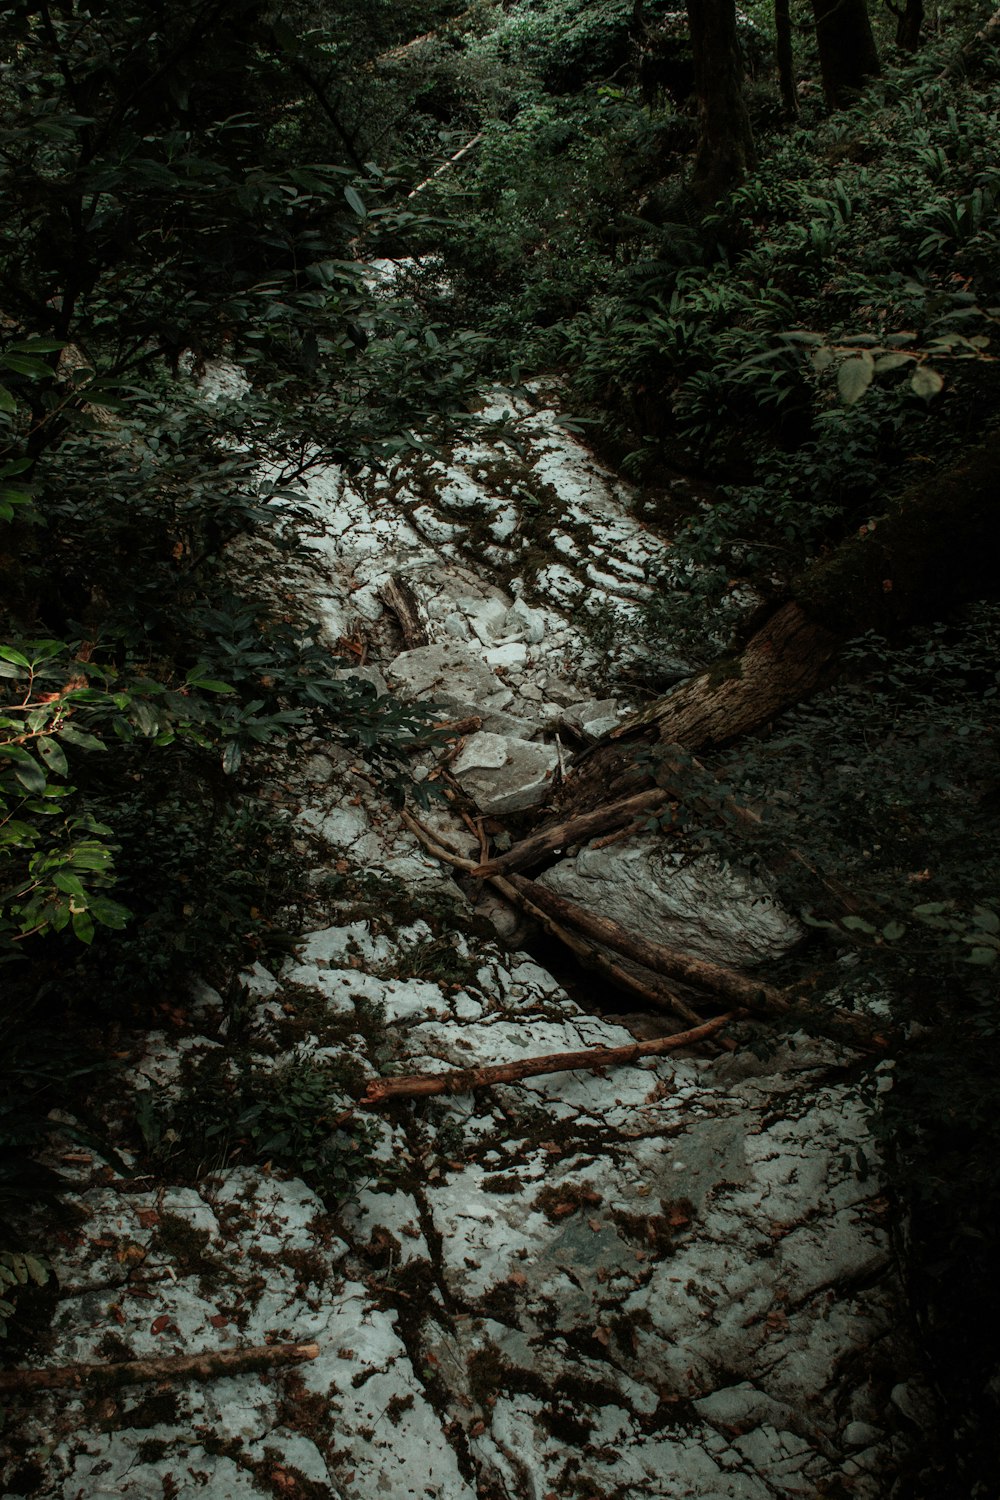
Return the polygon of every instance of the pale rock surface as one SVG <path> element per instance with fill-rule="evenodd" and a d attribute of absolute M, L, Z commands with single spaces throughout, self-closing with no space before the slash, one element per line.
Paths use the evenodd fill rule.
<path fill-rule="evenodd" d="M 877 1151 L 848 1059 L 831 1043 L 771 1036 L 767 1051 L 661 1057 L 603 1073 L 555 1074 L 397 1109 L 373 1121 L 364 1175 L 330 1202 L 286 1171 L 228 1164 L 224 1145 L 194 1176 L 131 1177 L 138 1134 L 123 1118 L 115 1161 L 67 1149 L 77 1220 L 50 1248 L 60 1293 L 50 1341 L 28 1356 L 39 1365 L 223 1348 L 273 1340 L 316 1340 L 320 1358 L 293 1369 L 100 1395 L 87 1390 L 18 1403 L 9 1427 L 25 1450 L 0 1478 L 4 1493 L 53 1500 L 331 1495 L 336 1500 L 598 1500 L 767 1500 L 835 1494 L 881 1500 L 905 1471 L 924 1410 L 890 1248 Z M 306 502 L 291 517 L 309 546 L 308 564 L 290 563 L 282 587 L 312 601 L 331 644 L 362 629 L 373 668 L 397 694 L 439 702 L 452 717 L 483 716 L 482 745 L 520 753 L 552 755 L 535 737 L 575 702 L 591 726 L 596 674 L 629 660 L 625 635 L 610 657 L 588 637 L 583 597 L 628 622 L 666 561 L 666 543 L 634 516 L 634 494 L 557 425 L 555 412 L 496 392 L 480 411 L 484 434 L 457 446 L 444 463 L 424 457 L 352 482 L 332 468 L 310 473 Z M 296 1071 L 347 1057 L 359 1076 L 449 1068 L 630 1041 L 596 984 L 582 1007 L 535 961 L 486 937 L 478 913 L 341 748 L 314 741 L 274 769 L 278 787 L 294 778 L 293 826 L 303 859 L 304 932 L 284 965 L 258 963 L 244 976 L 242 1034 L 231 1039 L 211 993 L 199 992 L 199 1035 L 149 1034 L 136 1043 L 129 1076 L 145 1107 L 182 1106 L 193 1076 L 295 1078 Z M 550 886 L 649 935 L 729 963 L 765 963 L 797 941 L 797 927 L 750 878 L 701 859 L 688 865 L 661 840 L 646 837 L 565 859 L 544 877 Z M 391 575 L 410 583 L 430 644 L 405 652 L 380 594 Z M 478 842 L 443 803 L 421 814 L 461 855 L 478 857 Z M 489 423 L 513 422 L 525 459 L 488 437 Z M 385 296 L 401 284 L 398 262 L 371 269 Z M 273 575 L 275 560 L 242 547 L 239 566 Z M 530 590 L 517 567 L 534 556 Z M 218 394 L 239 399 L 233 379 Z"/>
<path fill-rule="evenodd" d="M 780 908 L 763 884 L 744 873 L 704 856 L 691 860 L 671 850 L 663 838 L 652 835 L 598 849 L 584 848 L 575 858 L 563 860 L 540 876 L 540 882 L 555 892 L 615 920 L 628 929 L 693 954 L 737 967 L 776 958 L 792 947 L 802 934 L 797 923 Z"/>
<path fill-rule="evenodd" d="M 552 775 L 558 764 L 557 752 L 549 746 L 503 735 L 480 732 L 468 737 L 463 748 L 451 765 L 451 773 L 483 813 L 499 816 L 523 811 L 536 805 L 544 799 L 550 789 Z"/>

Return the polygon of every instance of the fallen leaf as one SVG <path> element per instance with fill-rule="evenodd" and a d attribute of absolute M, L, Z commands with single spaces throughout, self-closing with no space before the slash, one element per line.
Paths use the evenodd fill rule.
<path fill-rule="evenodd" d="M 230 1320 L 225 1314 L 217 1314 L 210 1317 L 208 1321 L 213 1328 L 220 1329 L 228 1325 Z"/>
<path fill-rule="evenodd" d="M 137 1217 L 140 1227 L 145 1228 L 152 1228 L 160 1222 L 160 1216 L 158 1212 L 155 1208 L 137 1209 Z"/>
<path fill-rule="evenodd" d="M 154 1335 L 158 1335 L 171 1325 L 171 1319 L 169 1315 L 165 1314 L 161 1314 L 154 1319 L 151 1325 L 151 1331 Z"/>
<path fill-rule="evenodd" d="M 603 1228 L 603 1224 L 601 1220 L 597 1218 L 593 1218 L 588 1221 L 589 1226 L 594 1233 L 598 1232 Z"/>

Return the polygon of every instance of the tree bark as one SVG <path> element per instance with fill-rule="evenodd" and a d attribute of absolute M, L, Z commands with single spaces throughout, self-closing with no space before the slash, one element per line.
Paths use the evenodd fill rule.
<path fill-rule="evenodd" d="M 62 1388 L 105 1390 L 152 1381 L 206 1380 L 252 1370 L 257 1370 L 315 1359 L 320 1351 L 317 1343 L 267 1345 L 147 1358 L 101 1365 L 85 1364 L 46 1369 L 21 1369 L 0 1371 L 0 1393 L 23 1393 Z"/>
<path fill-rule="evenodd" d="M 794 68 L 793 34 L 790 12 L 790 0 L 774 0 L 774 17 L 776 40 L 776 55 L 780 92 L 786 117 L 791 120 L 797 118 L 799 111 Z"/>
<path fill-rule="evenodd" d="M 833 110 L 849 105 L 870 79 L 880 74 L 881 67 L 865 0 L 812 0 L 824 93 L 828 106 Z"/>
<path fill-rule="evenodd" d="M 817 562 L 792 584 L 793 600 L 780 608 L 746 646 L 741 656 L 689 681 L 617 726 L 608 740 L 620 740 L 647 726 L 656 728 L 662 741 L 674 742 L 691 751 L 722 744 L 759 728 L 832 676 L 832 664 L 841 640 L 870 630 L 890 637 L 917 623 L 941 618 L 952 608 L 996 591 L 996 559 L 1000 550 L 1000 506 L 996 504 L 997 476 L 1000 471 L 1000 431 L 994 431 L 972 454 L 946 472 L 929 475 L 902 492 L 887 513 Z"/>
<path fill-rule="evenodd" d="M 742 63 L 737 32 L 735 0 L 688 0 L 687 10 L 695 67 L 695 79 L 699 116 L 699 136 L 691 187 L 699 201 L 709 207 L 740 182 L 757 161 L 750 121 L 742 91 Z"/>
<path fill-rule="evenodd" d="M 924 21 L 925 9 L 923 0 L 905 0 L 901 6 L 891 0 L 885 1 L 897 19 L 895 44 L 902 49 L 914 53 L 919 50 L 921 29 Z"/>
<path fill-rule="evenodd" d="M 662 741 L 675 743 L 691 750 L 719 745 L 759 728 L 779 712 L 816 688 L 839 647 L 838 637 L 822 625 L 812 622 L 795 602 L 784 605 L 750 641 L 741 656 L 695 678 L 622 723 L 610 736 L 617 740 L 647 725 L 656 727 Z"/>

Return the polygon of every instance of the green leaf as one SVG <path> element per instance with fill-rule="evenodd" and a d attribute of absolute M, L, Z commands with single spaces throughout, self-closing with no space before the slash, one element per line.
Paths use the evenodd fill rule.
<path fill-rule="evenodd" d="M 889 942 L 895 942 L 905 934 L 906 929 L 905 925 L 897 921 L 892 921 L 885 926 L 882 930 L 882 937 Z"/>
<path fill-rule="evenodd" d="M 977 906 L 973 915 L 973 924 L 981 930 L 993 934 L 1000 934 L 1000 918 L 995 911 L 982 907 Z"/>
<path fill-rule="evenodd" d="M 41 739 L 38 745 L 38 750 L 42 760 L 53 774 L 63 776 L 68 774 L 69 767 L 65 752 L 55 739 L 50 737 Z"/>
<path fill-rule="evenodd" d="M 1000 956 L 995 948 L 982 946 L 973 948 L 968 957 L 968 963 L 985 966 L 994 964 Z"/>
<path fill-rule="evenodd" d="M 882 355 L 875 360 L 875 372 L 881 374 L 899 368 L 912 362 L 915 356 L 911 354 L 902 352 L 893 352 Z"/>
<path fill-rule="evenodd" d="M 71 725 L 62 725 L 58 731 L 58 738 L 63 741 L 77 746 L 84 749 L 105 750 L 106 746 L 100 739 L 89 733 L 82 731 Z"/>
<path fill-rule="evenodd" d="M 28 378 L 39 379 L 52 375 L 52 369 L 42 360 L 8 352 L 0 360 L 0 364 Z"/>
<path fill-rule="evenodd" d="M 92 943 L 95 931 L 94 924 L 88 912 L 72 912 L 72 924 L 74 933 L 78 939 L 87 945 Z"/>
<path fill-rule="evenodd" d="M 14 774 L 24 787 L 31 793 L 38 794 L 44 792 L 46 785 L 46 778 L 43 770 L 28 754 L 22 760 L 19 756 L 14 765 Z"/>
<path fill-rule="evenodd" d="M 87 893 L 80 879 L 67 870 L 60 870 L 53 875 L 53 885 L 60 891 L 85 903 L 87 902 Z"/>
<path fill-rule="evenodd" d="M 193 678 L 189 675 L 186 684 L 197 689 L 219 694 L 233 694 L 236 690 L 233 686 L 219 680 L 204 678 Z"/>
<path fill-rule="evenodd" d="M 225 774 L 234 774 L 240 765 L 242 753 L 240 743 L 234 739 L 226 744 L 222 758 L 222 766 Z"/>
<path fill-rule="evenodd" d="M 837 378 L 838 390 L 845 405 L 853 405 L 865 394 L 873 379 L 875 366 L 872 356 L 865 351 L 857 356 L 844 360 L 839 367 Z"/>
<path fill-rule="evenodd" d="M 855 915 L 851 915 L 841 918 L 841 926 L 848 931 L 854 931 L 869 935 L 877 935 L 877 929 L 873 924 L 865 919 Z"/>
<path fill-rule="evenodd" d="M 30 663 L 27 657 L 15 648 L 4 645 L 0 645 L 0 658 L 19 666 L 30 670 Z"/>
<path fill-rule="evenodd" d="M 914 371 L 911 380 L 911 387 L 916 395 L 929 400 L 943 389 L 944 379 L 940 373 L 926 364 L 919 364 Z"/>
<path fill-rule="evenodd" d="M 17 409 L 17 404 L 15 399 L 6 387 L 0 386 L 0 411 L 9 414 L 15 413 Z"/>
<path fill-rule="evenodd" d="M 368 217 L 368 212 L 364 202 L 355 188 L 351 184 L 344 187 L 344 196 L 349 206 L 358 217 L 363 219 Z"/>

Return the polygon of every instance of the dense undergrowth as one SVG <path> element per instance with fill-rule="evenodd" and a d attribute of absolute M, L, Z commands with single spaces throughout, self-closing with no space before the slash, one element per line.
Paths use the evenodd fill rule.
<path fill-rule="evenodd" d="M 681 474 L 699 481 L 663 507 L 673 559 L 642 628 L 677 657 L 710 662 L 747 598 L 778 603 L 811 564 L 881 516 L 895 495 L 974 451 L 997 417 L 1000 302 L 1000 61 L 994 46 L 954 60 L 987 8 L 955 6 L 914 56 L 893 56 L 883 27 L 884 73 L 848 111 L 825 112 L 811 46 L 799 32 L 800 115 L 783 119 L 772 71 L 770 6 L 752 5 L 740 29 L 760 166 L 711 211 L 686 186 L 696 125 L 690 49 L 667 4 L 618 0 L 347 7 L 336 28 L 310 9 L 240 3 L 238 28 L 209 7 L 168 5 L 160 32 L 109 3 L 92 26 L 68 6 L 49 19 L 25 0 L 2 21 L 3 180 L 10 207 L 0 238 L 0 683 L 9 690 L 0 723 L 1 1042 L 13 1105 L 0 1124 L 11 1204 L 47 1185 L 26 1175 L 26 1154 L 67 1076 L 99 1064 L 101 1025 L 148 1018 L 210 948 L 221 987 L 247 958 L 282 942 L 280 908 L 289 895 L 283 828 L 233 795 L 245 753 L 316 728 L 354 738 L 391 778 L 418 720 L 339 681 L 309 622 L 277 600 L 238 590 L 224 563 L 227 544 L 258 529 L 292 553 L 294 484 L 319 460 L 366 464 L 432 440 L 458 418 L 477 380 L 558 376 L 568 409 L 650 498 Z M 879 994 L 909 1034 L 879 1105 L 921 1333 L 964 1451 L 960 1494 L 982 1483 L 991 1459 L 993 1353 L 976 1335 L 996 1303 L 996 1226 L 1000 1219 L 996 990 L 1000 869 L 995 606 L 974 603 L 908 639 L 864 638 L 848 652 L 841 684 L 718 764 L 728 788 L 768 809 L 768 844 L 723 852 L 763 860 L 791 842 L 853 892 L 867 915 L 852 921 L 785 876 L 784 898 L 814 925 L 805 960 L 845 997 Z M 374 296 L 354 263 L 367 253 L 419 258 L 398 297 Z M 206 404 L 196 382 L 215 357 L 235 358 L 249 376 L 246 392 Z M 251 1091 L 233 1106 L 266 1136 L 277 1110 Z M 298 1081 L 304 1098 L 281 1127 L 292 1139 L 314 1115 L 314 1080 Z"/>

